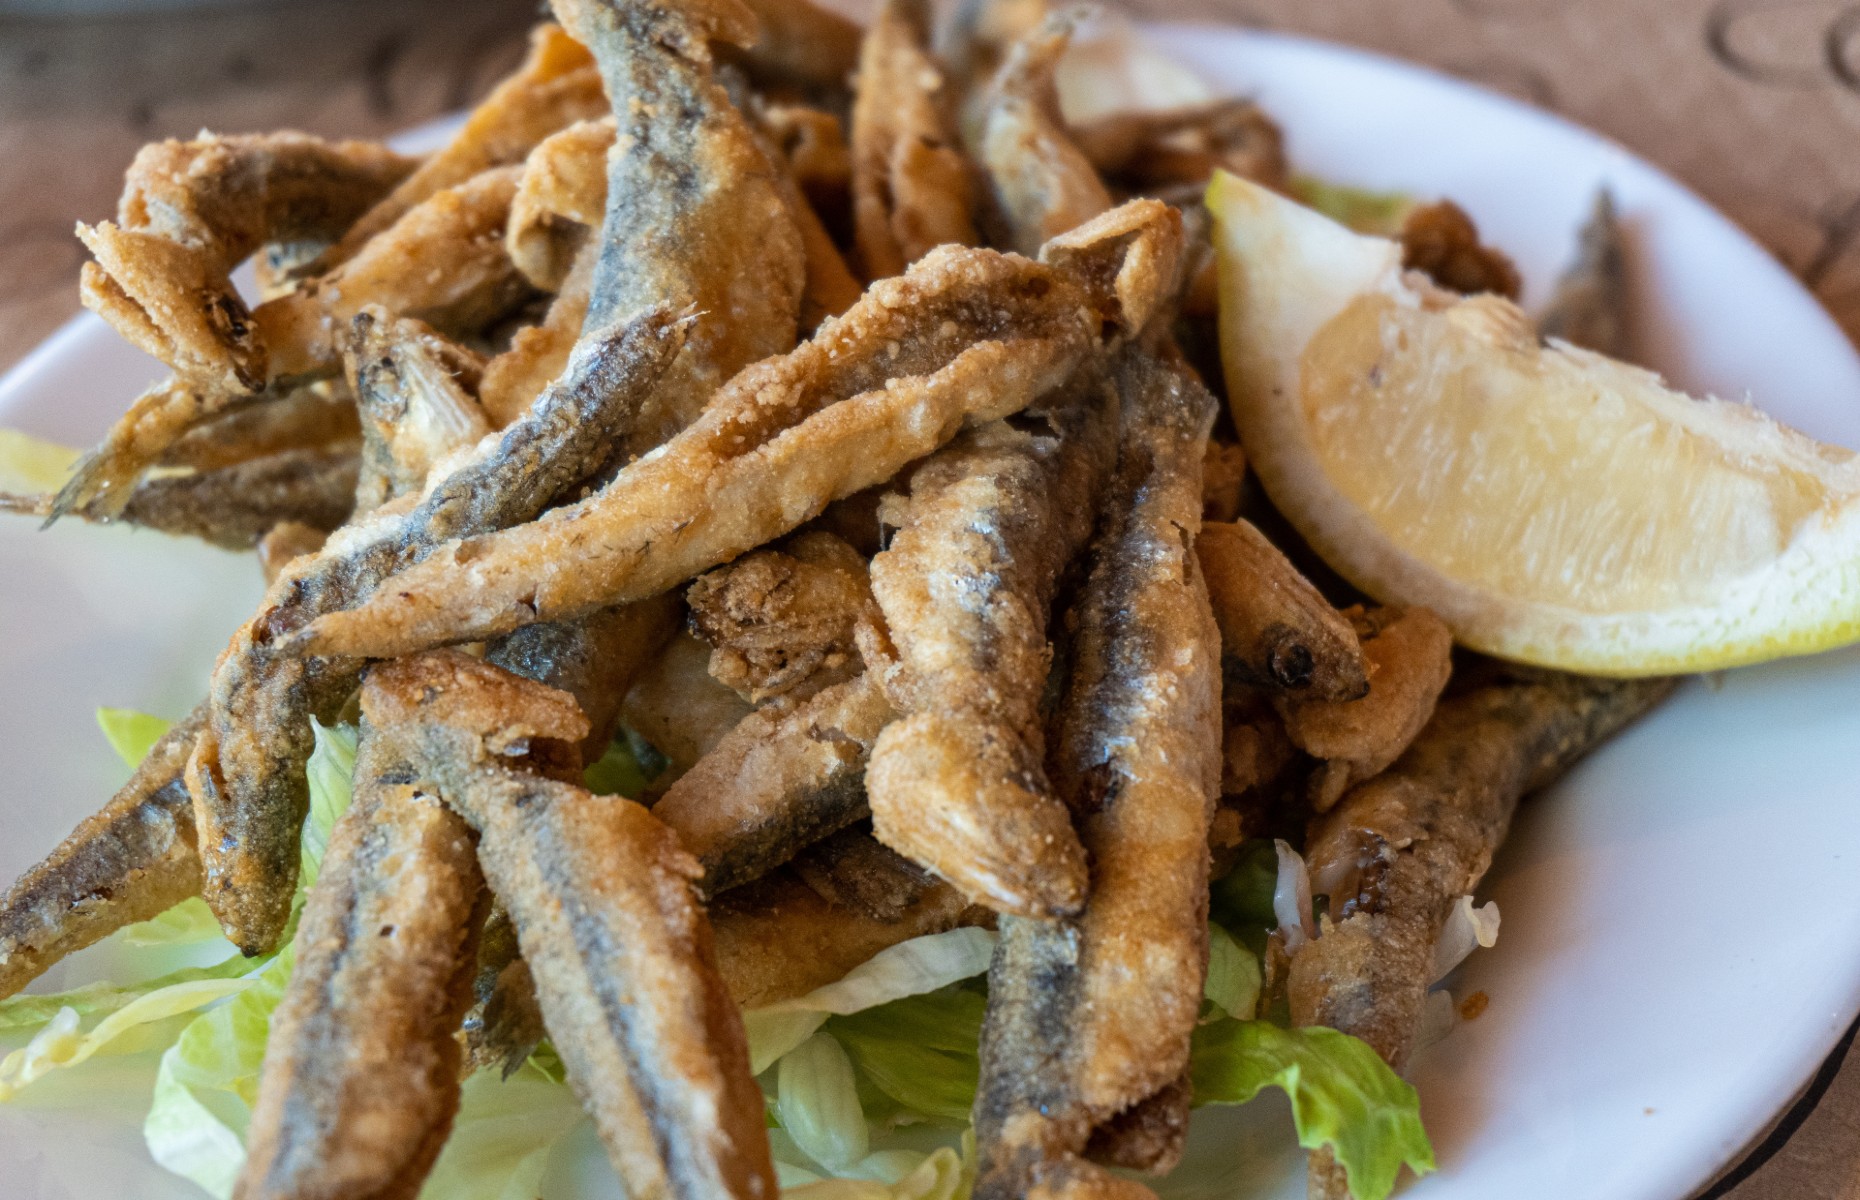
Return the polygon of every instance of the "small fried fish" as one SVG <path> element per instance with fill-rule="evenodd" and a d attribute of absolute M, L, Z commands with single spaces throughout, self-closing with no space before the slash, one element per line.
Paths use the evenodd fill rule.
<path fill-rule="evenodd" d="M 148 919 L 199 892 L 201 881 L 191 804 L 181 775 L 191 746 L 205 718 L 204 704 L 158 739 L 130 779 L 101 811 L 83 821 L 50 855 L 20 876 L 0 899 L 0 1000 L 17 992 L 57 961 L 136 921 Z"/>

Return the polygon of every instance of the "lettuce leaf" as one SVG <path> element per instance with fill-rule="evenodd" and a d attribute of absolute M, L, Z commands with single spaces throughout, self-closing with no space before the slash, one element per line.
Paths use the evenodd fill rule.
<path fill-rule="evenodd" d="M 1364 1042 L 1332 1029 L 1319 1027 L 1288 1029 L 1263 1021 L 1224 1021 L 1199 1028 L 1195 1034 L 1191 1070 L 1196 1104 L 1245 1104 L 1267 1086 L 1280 1088 L 1290 1097 L 1299 1143 L 1305 1149 L 1329 1148 L 1344 1168 L 1354 1200 L 1386 1200 L 1404 1163 L 1419 1176 L 1436 1169 L 1432 1148 L 1420 1120 L 1417 1093 Z"/>
<path fill-rule="evenodd" d="M 424 1200 L 534 1200 L 541 1192 L 542 1180 L 553 1156 L 565 1140 L 588 1121 L 571 1090 L 528 1064 L 506 1080 L 498 1071 L 481 1071 L 465 1081 L 452 1133 L 420 1192 Z"/>
<path fill-rule="evenodd" d="M 95 715 L 99 727 L 114 751 L 131 770 L 138 767 L 154 745 L 173 726 L 171 721 L 130 709 L 99 707 Z"/>
<path fill-rule="evenodd" d="M 335 821 L 348 807 L 352 797 L 353 775 L 359 733 L 356 727 L 347 725 L 325 726 L 312 720 L 315 746 L 307 767 L 310 796 L 310 807 L 303 833 L 299 896 L 314 883 Z"/>
<path fill-rule="evenodd" d="M 244 1137 L 255 1096 L 271 1018 L 291 973 L 292 953 L 288 947 L 256 973 L 249 986 L 230 1001 L 191 1021 L 162 1057 L 154 1089 L 153 1104 L 144 1125 L 144 1136 L 152 1157 L 166 1169 L 188 1179 L 221 1200 L 229 1196 L 245 1159 Z"/>
<path fill-rule="evenodd" d="M 824 1027 L 844 1046 L 860 1070 L 882 1093 L 912 1112 L 931 1118 L 967 1125 L 979 1077 L 978 1044 L 986 1002 L 983 994 L 959 986 L 928 994 L 912 996 L 854 1014 L 831 1018 Z"/>
<path fill-rule="evenodd" d="M 241 978 L 263 964 L 264 960 L 248 960 L 235 953 L 216 965 L 182 968 L 133 985 L 119 985 L 106 982 L 97 982 L 59 993 L 17 995 L 0 1002 L 0 1034 L 43 1025 L 68 1008 L 80 1017 L 105 1016 L 120 1011 L 151 992 L 197 982 Z"/>
<path fill-rule="evenodd" d="M 866 1156 L 870 1147 L 870 1134 L 858 1096 L 852 1063 L 838 1041 L 825 1033 L 816 1033 L 781 1059 L 778 1066 L 776 1113 L 782 1127 L 809 1158 L 836 1173 L 843 1173 Z"/>
<path fill-rule="evenodd" d="M 992 954 L 996 935 L 984 929 L 964 928 L 911 939 L 880 952 L 835 983 L 827 984 L 806 995 L 745 1013 L 753 1072 L 758 1074 L 810 1037 L 832 1015 L 849 1015 L 906 997 L 929 992 L 986 973 Z"/>
<path fill-rule="evenodd" d="M 1262 984 L 1262 973 L 1258 956 L 1246 950 L 1219 924 L 1209 925 L 1209 962 L 1205 986 L 1205 996 L 1222 1015 L 1244 1020 L 1252 1018 L 1257 1007 Z"/>

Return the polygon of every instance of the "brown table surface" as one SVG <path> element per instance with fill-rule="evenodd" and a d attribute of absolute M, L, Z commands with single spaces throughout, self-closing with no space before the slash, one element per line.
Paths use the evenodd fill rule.
<path fill-rule="evenodd" d="M 1137 15 L 1219 20 L 1313 34 L 1406 57 L 1520 96 L 1600 130 L 1675 174 L 1751 231 L 1814 290 L 1853 337 L 1860 338 L 1860 141 L 1860 5 L 1846 0 L 1134 0 Z M 0 370 L 8 366 L 77 310 L 75 281 L 82 254 L 71 225 L 111 216 L 124 167 L 141 143 L 162 137 L 292 127 L 324 135 L 378 136 L 462 106 L 513 65 L 538 7 L 527 0 L 302 0 L 193 14 L 69 20 L 0 16 Z M 1842 1070 L 1845 1044 L 1800 1101 L 1707 1196 L 1737 1200 L 1860 1200 L 1860 1065 Z"/>

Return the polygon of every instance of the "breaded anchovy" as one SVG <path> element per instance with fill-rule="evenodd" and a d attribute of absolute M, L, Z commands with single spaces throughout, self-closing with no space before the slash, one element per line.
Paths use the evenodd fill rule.
<path fill-rule="evenodd" d="M 610 453 L 612 433 L 661 374 L 680 344 L 683 326 L 658 309 L 592 339 L 527 417 L 487 441 L 407 512 L 384 512 L 335 536 L 316 557 L 297 560 L 270 589 L 256 617 L 237 632 L 216 667 L 210 693 L 211 715 L 189 764 L 188 785 L 194 796 L 207 877 L 204 895 L 235 944 L 253 954 L 270 948 L 283 930 L 297 868 L 298 832 L 309 801 L 304 771 L 312 746 L 309 717 L 331 718 L 352 692 L 361 663 L 351 660 L 277 655 L 276 640 L 318 614 L 354 604 L 397 567 L 417 559 L 448 538 L 527 520 L 596 470 Z"/>
<path fill-rule="evenodd" d="M 1164 110 L 1124 110 L 1101 117 L 1071 130 L 1073 139 L 1102 175 L 1128 191 L 1152 194 L 1175 187 L 1204 186 L 1217 167 L 1277 190 L 1286 189 L 1291 178 L 1281 129 L 1255 101 L 1247 98 L 1221 98 L 1202 104 Z"/>
<path fill-rule="evenodd" d="M 1418 607 L 1405 610 L 1378 609 L 1362 644 L 1370 681 L 1367 694 L 1355 700 L 1333 701 L 1277 696 L 1271 697 L 1292 742 L 1322 763 L 1311 773 L 1307 792 L 1312 811 L 1327 812 L 1350 787 L 1382 772 L 1404 752 L 1427 723 L 1451 673 L 1451 630 L 1428 609 Z"/>
<path fill-rule="evenodd" d="M 881 951 L 906 940 L 963 926 L 985 924 L 991 913 L 968 903 L 953 887 L 936 880 L 906 887 L 897 897 L 903 907 L 892 917 L 834 903 L 786 868 L 713 899 L 710 908 L 719 968 L 730 994 L 741 1007 L 750 1009 L 797 997 L 840 978 Z"/>
<path fill-rule="evenodd" d="M 608 161 L 607 199 L 586 319 L 588 328 L 599 328 L 656 304 L 690 305 L 697 318 L 684 352 L 626 433 L 628 450 L 642 453 L 692 421 L 719 386 L 743 367 L 793 347 L 804 276 L 802 243 L 770 164 L 752 131 L 711 71 L 711 43 L 749 44 L 756 37 L 755 17 L 737 0 L 553 0 L 562 24 L 593 52 L 617 120 L 617 141 Z"/>
<path fill-rule="evenodd" d="M 887 520 L 899 526 L 887 549 L 872 559 L 872 581 L 898 660 L 881 671 L 887 693 L 903 716 L 880 734 L 865 774 L 878 840 L 949 880 L 970 899 L 998 911 L 1036 918 L 1076 914 L 1085 901 L 1088 867 L 1068 810 L 1046 779 L 1042 703 L 1051 657 L 1046 633 L 1058 579 L 1092 532 L 1096 502 L 1112 470 L 1118 435 L 1117 398 L 1101 371 L 1087 367 L 1025 428 L 997 422 L 960 436 L 912 473 L 909 496 L 886 505 Z"/>
<path fill-rule="evenodd" d="M 1604 355 L 1624 359 L 1629 357 L 1626 246 L 1612 195 L 1605 187 L 1597 192 L 1589 218 L 1580 232 L 1576 258 L 1558 281 L 1550 303 L 1537 322 L 1542 336 L 1560 339 Z"/>
<path fill-rule="evenodd" d="M 1311 831 L 1306 853 L 1314 893 L 1329 896 L 1329 911 L 1316 938 L 1303 944 L 1292 957 L 1286 984 L 1295 1023 L 1333 1027 L 1366 1041 L 1397 1071 L 1406 1065 L 1431 979 L 1435 943 L 1454 900 L 1473 891 L 1491 863 L 1520 797 L 1553 781 L 1578 758 L 1660 702 L 1674 688 L 1672 679 L 1605 680 L 1548 672 L 1533 672 L 1443 700 L 1414 744 L 1387 772 L 1352 789 Z M 1348 1200 L 1347 1180 L 1327 1151 L 1312 1154 L 1309 1194 L 1315 1200 Z"/>
<path fill-rule="evenodd" d="M 955 131 L 949 126 L 943 77 L 927 47 L 929 14 L 927 0 L 887 0 L 880 7 L 861 46 L 851 124 L 851 196 L 854 236 L 861 267 L 867 280 L 893 276 L 940 244 L 974 245 L 980 242 L 972 217 L 973 200 L 969 165 L 955 145 Z"/>
<path fill-rule="evenodd" d="M 148 919 L 199 892 L 201 878 L 191 805 L 181 774 L 193 742 L 204 720 L 204 704 L 158 739 L 130 779 L 101 811 L 83 821 L 46 858 L 20 876 L 0 899 L 0 1000 L 17 992 L 54 963 L 133 922 Z"/>
<path fill-rule="evenodd" d="M 754 879 L 787 861 L 806 846 L 866 816 L 864 777 L 870 748 L 895 713 L 877 680 L 867 672 L 796 701 L 776 701 L 749 714 L 667 790 L 653 810 L 703 866 L 702 889 L 711 896 Z"/>
<path fill-rule="evenodd" d="M 355 490 L 355 511 L 368 514 L 392 497 L 420 491 L 432 466 L 447 455 L 472 445 L 492 429 L 470 389 L 483 369 L 482 358 L 412 318 L 397 318 L 378 305 L 370 305 L 353 316 L 342 347 L 344 373 L 360 418 L 363 437 L 361 471 Z"/>
<path fill-rule="evenodd" d="M 590 731 L 581 746 L 583 761 L 590 763 L 601 757 L 615 736 L 624 699 L 636 677 L 651 663 L 677 630 L 679 608 L 675 594 L 669 593 L 634 604 L 603 610 L 571 622 L 531 624 L 488 645 L 484 659 L 511 672 L 571 694 L 589 721 Z"/>
<path fill-rule="evenodd" d="M 280 522 L 294 522 L 328 532 L 341 526 L 352 513 L 359 460 L 352 447 L 291 449 L 207 471 L 145 478 L 134 486 L 120 511 L 108 512 L 96 501 L 64 514 L 99 523 L 115 522 L 178 536 L 194 537 L 225 549 L 249 550 Z M 0 494 L 0 511 L 51 517 L 54 497 Z"/>
<path fill-rule="evenodd" d="M 202 388 L 234 393 L 256 390 L 269 378 L 265 349 L 228 274 L 266 242 L 336 236 L 415 167 L 415 162 L 372 142 L 329 142 L 297 132 L 158 142 L 142 148 L 127 173 L 116 221 L 78 227 L 79 236 L 96 258 L 83 269 L 82 299 L 128 340 L 169 365 L 180 379 Z M 115 476 L 114 464 L 104 458 L 93 461 L 70 501 L 81 504 Z"/>
<path fill-rule="evenodd" d="M 1398 237 L 1402 245 L 1404 269 L 1422 271 L 1441 287 L 1467 295 L 1491 293 L 1515 299 L 1520 295 L 1523 280 L 1509 258 L 1497 249 L 1484 245 L 1469 214 L 1449 200 L 1412 207 L 1405 216 Z"/>
<path fill-rule="evenodd" d="M 1368 1042 L 1397 1069 L 1405 1065 L 1426 988 L 1433 945 L 1453 900 L 1475 889 L 1503 838 L 1519 797 L 1556 779 L 1571 763 L 1664 698 L 1672 690 L 1673 680 L 1616 681 L 1542 672 L 1446 698 L 1408 751 L 1382 775 L 1358 785 L 1313 826 L 1306 853 L 1314 894 L 1330 896 L 1329 913 L 1319 937 L 1303 945 L 1292 958 L 1288 987 L 1296 1021 L 1337 1027 Z"/>
<path fill-rule="evenodd" d="M 1216 403 L 1191 375 L 1130 350 L 1116 368 L 1124 410 L 1118 467 L 1106 497 L 1087 579 L 1072 612 L 1068 681 L 1056 719 L 1051 765 L 1054 784 L 1072 807 L 1092 865 L 1091 893 L 1075 921 L 1002 917 L 981 1044 L 982 1073 L 974 1113 L 981 1167 L 974 1194 L 983 1200 L 1039 1195 L 1090 1195 L 1112 1185 L 1101 1170 L 1083 1161 L 1095 1128 L 1175 1083 L 1186 1066 L 1206 966 L 1207 840 L 1220 772 L 1219 636 L 1191 546 L 1200 523 L 1200 463 Z"/>
<path fill-rule="evenodd" d="M 830 903 L 876 921 L 898 922 L 938 883 L 934 876 L 876 840 L 868 825 L 853 825 L 814 844 L 793 859 L 793 871 L 812 889 Z"/>
<path fill-rule="evenodd" d="M 364 245 L 432 195 L 492 168 L 519 162 L 544 138 L 576 121 L 602 116 L 609 106 L 598 73 L 586 48 L 554 24 L 540 24 L 531 34 L 529 51 L 523 63 L 480 102 L 448 144 L 428 157 L 409 177 L 359 219 L 340 240 L 313 262 L 304 274 L 322 273 L 354 256 Z"/>
<path fill-rule="evenodd" d="M 247 1139 L 248 1155 L 233 1193 L 236 1200 L 398 1200 L 415 1197 L 450 1130 L 459 1102 L 461 1047 L 455 1035 L 471 999 L 476 929 L 488 904 L 469 825 L 432 795 L 424 792 L 390 738 L 365 725 L 358 748 L 354 799 L 334 826 L 318 879 L 309 891 L 296 938 L 290 979 L 271 1021 L 260 1083 Z"/>
<path fill-rule="evenodd" d="M 1008 246 L 1031 255 L 1045 242 L 1112 208 L 1113 200 L 1091 161 L 1072 139 L 1059 110 L 1055 70 L 1071 39 L 1073 16 L 1059 11 L 1048 16 L 1037 28 L 1016 42 L 989 86 L 970 151 L 987 177 L 995 219 Z"/>
<path fill-rule="evenodd" d="M 162 453 L 155 465 L 199 471 L 213 470 L 288 450 L 354 445 L 361 435 L 354 402 L 343 381 L 334 379 L 315 382 L 244 407 L 233 408 L 219 417 L 193 426 Z"/>
<path fill-rule="evenodd" d="M 831 533 L 810 530 L 775 546 L 758 549 L 699 577 L 686 591 L 692 629 L 710 645 L 710 674 L 751 703 L 760 704 L 780 696 L 844 681 L 862 668 L 858 640 L 861 628 L 876 629 L 883 623 L 872 596 L 866 560 L 851 545 Z"/>
<path fill-rule="evenodd" d="M 699 871 L 673 835 L 643 807 L 621 798 L 599 796 L 526 767 L 586 734 L 570 698 L 452 651 L 383 663 L 372 672 L 361 699 L 365 719 L 403 735 L 415 749 L 416 766 L 480 832 L 479 859 L 492 888 L 509 911 L 533 977 L 546 1026 L 630 1196 L 768 1198 L 776 1187 L 762 1116 L 763 1099 L 751 1075 L 742 1021 L 717 972 L 710 932 L 692 885 Z"/>
<path fill-rule="evenodd" d="M 1204 523 L 1196 549 L 1221 634 L 1224 673 L 1235 683 L 1316 700 L 1349 701 L 1365 695 L 1369 686 L 1363 650 L 1350 624 L 1269 540 L 1247 521 Z"/>
<path fill-rule="evenodd" d="M 505 252 L 502 239 L 521 168 L 508 165 L 481 173 L 427 197 L 336 269 L 254 309 L 251 320 L 267 350 L 270 381 L 330 376 L 341 369 L 341 349 L 350 319 L 371 303 L 393 314 L 424 321 L 450 337 L 476 334 L 527 296 L 529 287 Z"/>
<path fill-rule="evenodd" d="M 1156 201 L 1134 201 L 1042 249 L 1053 265 L 984 250 L 942 246 L 900 277 L 879 281 L 847 314 L 827 321 L 809 343 L 740 372 L 693 424 L 653 453 L 631 463 L 596 495 L 514 530 L 461 542 L 402 572 L 366 605 L 322 618 L 291 640 L 294 653 L 387 655 L 492 636 L 540 620 L 561 619 L 656 593 L 790 531 L 838 499 L 885 480 L 965 427 L 1010 415 L 1061 383 L 1088 356 L 1145 324 L 1174 290 L 1181 245 L 1180 214 Z"/>
<path fill-rule="evenodd" d="M 494 904 L 480 934 L 472 989 L 473 1003 L 460 1024 L 460 1034 L 464 1043 L 465 1075 L 495 1066 L 506 1079 L 527 1061 L 546 1034 L 528 966 L 521 957 L 515 928 L 506 909 Z"/>

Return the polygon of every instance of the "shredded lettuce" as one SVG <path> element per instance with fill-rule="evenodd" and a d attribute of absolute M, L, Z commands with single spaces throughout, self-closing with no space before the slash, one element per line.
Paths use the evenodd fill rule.
<path fill-rule="evenodd" d="M 853 1168 L 850 1176 L 804 1182 L 796 1186 L 783 1186 L 783 1200 L 953 1200 L 968 1193 L 972 1172 L 954 1150 L 942 1146 L 928 1155 L 906 1150 L 884 1151 L 867 1158 Z M 909 1171 L 897 1171 L 905 1163 L 911 1163 Z"/>
<path fill-rule="evenodd" d="M 776 1110 L 781 1126 L 808 1157 L 830 1171 L 841 1174 L 868 1155 L 870 1135 L 858 1095 L 852 1064 L 838 1041 L 825 1033 L 816 1033 L 779 1060 Z"/>
<path fill-rule="evenodd" d="M 1404 1163 L 1419 1176 L 1436 1169 L 1432 1147 L 1422 1127 L 1415 1089 L 1397 1075 L 1366 1043 L 1335 1030 L 1319 1027 L 1287 1029 L 1266 1021 L 1224 1021 L 1199 1028 L 1195 1035 L 1191 1070 L 1196 1104 L 1245 1104 L 1266 1087 L 1280 1087 L 1290 1098 L 1299 1144 L 1307 1149 L 1328 1147 L 1345 1170 L 1354 1200 L 1386 1200 Z"/>
<path fill-rule="evenodd" d="M 229 1196 L 245 1159 L 244 1136 L 251 1114 L 271 1018 L 289 978 L 292 956 L 288 947 L 256 973 L 248 987 L 227 1003 L 214 1007 L 190 1023 L 162 1057 L 155 1084 L 153 1102 L 144 1126 L 144 1138 L 155 1161 L 222 1200 Z"/>
<path fill-rule="evenodd" d="M 1211 923 L 1209 929 L 1209 963 L 1204 995 L 1223 1016 L 1251 1020 L 1257 1007 L 1262 983 L 1262 973 L 1258 957 L 1242 948 L 1228 932 L 1217 924 Z"/>
<path fill-rule="evenodd" d="M 116 754 L 132 769 L 140 765 L 154 745 L 173 726 L 169 720 L 130 709 L 99 707 L 96 712 L 96 720 L 103 734 Z"/>
<path fill-rule="evenodd" d="M 63 487 L 81 454 L 78 450 L 9 429 L 0 429 L 0 491 L 23 493 L 55 492 Z"/>
<path fill-rule="evenodd" d="M 464 1082 L 459 1112 L 451 1134 L 420 1194 L 427 1200 L 534 1200 L 541 1192 L 541 1182 L 552 1157 L 565 1140 L 588 1121 L 570 1089 L 528 1064 L 506 1080 L 496 1071 L 479 1072 Z"/>
<path fill-rule="evenodd" d="M 336 819 L 349 806 L 359 731 L 352 725 L 325 726 L 312 721 L 315 746 L 307 767 L 310 798 L 309 814 L 303 831 L 299 894 L 314 883 Z"/>
<path fill-rule="evenodd" d="M 120 1011 L 151 992 L 192 983 L 239 978 L 251 972 L 256 964 L 234 953 L 224 961 L 211 966 L 182 968 L 132 985 L 97 982 L 59 993 L 17 995 L 0 1002 L 0 1034 L 41 1026 L 66 1009 L 75 1012 L 79 1017 L 106 1016 Z"/>
<path fill-rule="evenodd" d="M 910 996 L 926 993 L 986 973 L 996 939 L 992 931 L 964 928 L 911 939 L 882 951 L 840 980 L 800 997 L 745 1013 L 753 1072 L 759 1073 L 807 1039 L 833 1015 L 849 1015 Z"/>
<path fill-rule="evenodd" d="M 912 996 L 851 1015 L 833 1017 L 824 1026 L 846 1049 L 858 1067 L 879 1091 L 910 1111 L 925 1117 L 967 1125 L 979 1077 L 978 1044 L 986 1000 L 980 992 L 954 986 L 934 993 Z"/>
<path fill-rule="evenodd" d="M 198 897 L 191 897 L 153 918 L 127 926 L 116 935 L 126 945 L 137 947 L 187 946 L 212 941 L 221 937 L 221 927 L 204 901 Z"/>

